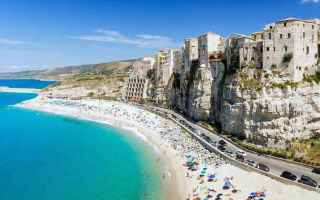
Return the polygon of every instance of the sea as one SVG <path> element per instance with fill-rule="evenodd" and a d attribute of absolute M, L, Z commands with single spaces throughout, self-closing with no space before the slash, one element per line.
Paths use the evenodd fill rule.
<path fill-rule="evenodd" d="M 161 172 L 151 148 L 138 138 L 129 133 L 106 125 L 48 113 L 29 110 L 13 106 L 23 101 L 35 98 L 37 94 L 11 93 L 0 93 L 0 200 L 157 200 L 164 199 L 163 189 L 161 183 Z M 41 89 L 55 82 L 32 80 L 0 80 L 0 86 Z"/>

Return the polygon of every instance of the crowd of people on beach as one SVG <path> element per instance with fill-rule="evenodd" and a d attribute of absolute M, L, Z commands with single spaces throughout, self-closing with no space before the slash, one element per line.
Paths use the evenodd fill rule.
<path fill-rule="evenodd" d="M 93 100 L 77 100 L 55 99 L 44 99 L 42 107 L 47 107 L 59 109 L 61 106 L 67 112 L 73 115 L 84 115 L 91 119 L 98 121 L 107 121 L 113 119 L 114 125 L 119 127 L 128 126 L 134 128 L 148 130 L 148 133 L 156 134 L 161 140 L 161 144 L 171 148 L 175 152 L 179 159 L 180 166 L 184 174 L 184 178 L 186 183 L 187 190 L 185 200 L 205 200 L 209 199 L 220 200 L 225 199 L 229 200 L 242 199 L 266 200 L 270 193 L 263 185 L 269 184 L 269 179 L 259 177 L 259 182 L 264 183 L 260 186 L 250 185 L 247 188 L 243 183 L 251 180 L 243 180 L 247 172 L 242 171 L 232 166 L 219 156 L 217 154 L 211 153 L 206 149 L 195 139 L 179 126 L 173 122 L 141 108 L 120 102 Z"/>
<path fill-rule="evenodd" d="M 102 118 L 105 116 L 111 116 L 119 121 L 126 121 L 132 123 L 137 127 L 147 129 L 153 133 L 159 134 L 165 144 L 169 146 L 177 152 L 183 162 L 182 164 L 185 171 L 185 178 L 190 187 L 186 199 L 194 199 L 198 200 L 207 199 L 224 199 L 233 200 L 232 195 L 240 191 L 240 190 L 236 188 L 232 182 L 235 177 L 219 177 L 219 174 L 215 173 L 215 170 L 226 163 L 226 161 L 214 153 L 211 153 L 206 149 L 196 140 L 180 127 L 170 121 L 155 114 L 133 106 L 117 102 L 111 102 L 92 100 L 88 100 L 84 101 L 80 100 L 61 100 L 54 99 L 47 101 L 51 104 L 62 105 L 72 108 L 76 108 L 89 115 L 100 116 Z M 263 200 L 264 191 L 256 193 L 261 195 L 250 195 L 247 199 L 253 199 L 258 197 Z"/>

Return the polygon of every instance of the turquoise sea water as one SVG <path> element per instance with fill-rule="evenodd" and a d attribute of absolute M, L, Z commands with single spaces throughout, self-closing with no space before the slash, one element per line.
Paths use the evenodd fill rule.
<path fill-rule="evenodd" d="M 101 124 L 40 112 L 17 108 L 9 105 L 35 97 L 31 94 L 18 94 L 0 93 L 0 200 L 7 200 L 120 200 L 161 199 L 160 173 L 152 152 L 144 143 L 131 135 L 122 133 L 118 130 Z"/>
<path fill-rule="evenodd" d="M 0 86 L 4 86 L 14 88 L 31 88 L 40 89 L 46 87 L 50 84 L 54 83 L 56 81 L 44 81 L 29 79 L 20 79 L 14 80 L 4 79 L 0 79 Z"/>

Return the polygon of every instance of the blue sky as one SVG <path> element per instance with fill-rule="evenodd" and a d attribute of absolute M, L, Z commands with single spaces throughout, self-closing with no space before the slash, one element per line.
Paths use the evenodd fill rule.
<path fill-rule="evenodd" d="M 77 64 L 107 62 L 113 60 L 133 58 L 151 54 L 161 47 L 173 47 L 181 45 L 184 38 L 198 35 L 204 32 L 213 31 L 225 36 L 235 32 L 247 34 L 259 30 L 266 24 L 273 21 L 291 16 L 302 18 L 320 18 L 320 0 L 196 0 L 84 0 L 1 0 L 0 7 L 0 72 L 9 71 L 18 71 L 32 68 L 55 67 Z"/>

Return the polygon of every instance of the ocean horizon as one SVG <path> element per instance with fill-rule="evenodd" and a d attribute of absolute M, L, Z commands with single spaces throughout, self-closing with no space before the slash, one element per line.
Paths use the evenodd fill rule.
<path fill-rule="evenodd" d="M 137 137 L 107 125 L 48 113 L 29 110 L 12 106 L 26 100 L 35 98 L 37 94 L 7 93 L 0 93 L 1 138 L 0 143 L 0 200 L 7 200 L 39 199 L 46 200 L 60 199 L 71 200 L 94 199 L 109 200 L 126 199 L 135 200 L 148 199 L 152 200 L 163 199 L 163 193 L 161 183 L 160 169 L 154 157 L 154 153 L 150 147 Z M 19 81 L 28 81 L 27 88 L 42 88 L 53 82 L 21 80 Z M 26 85 L 16 80 L 12 83 L 8 80 L 0 81 L 0 86 L 17 87 L 23 87 Z"/>

